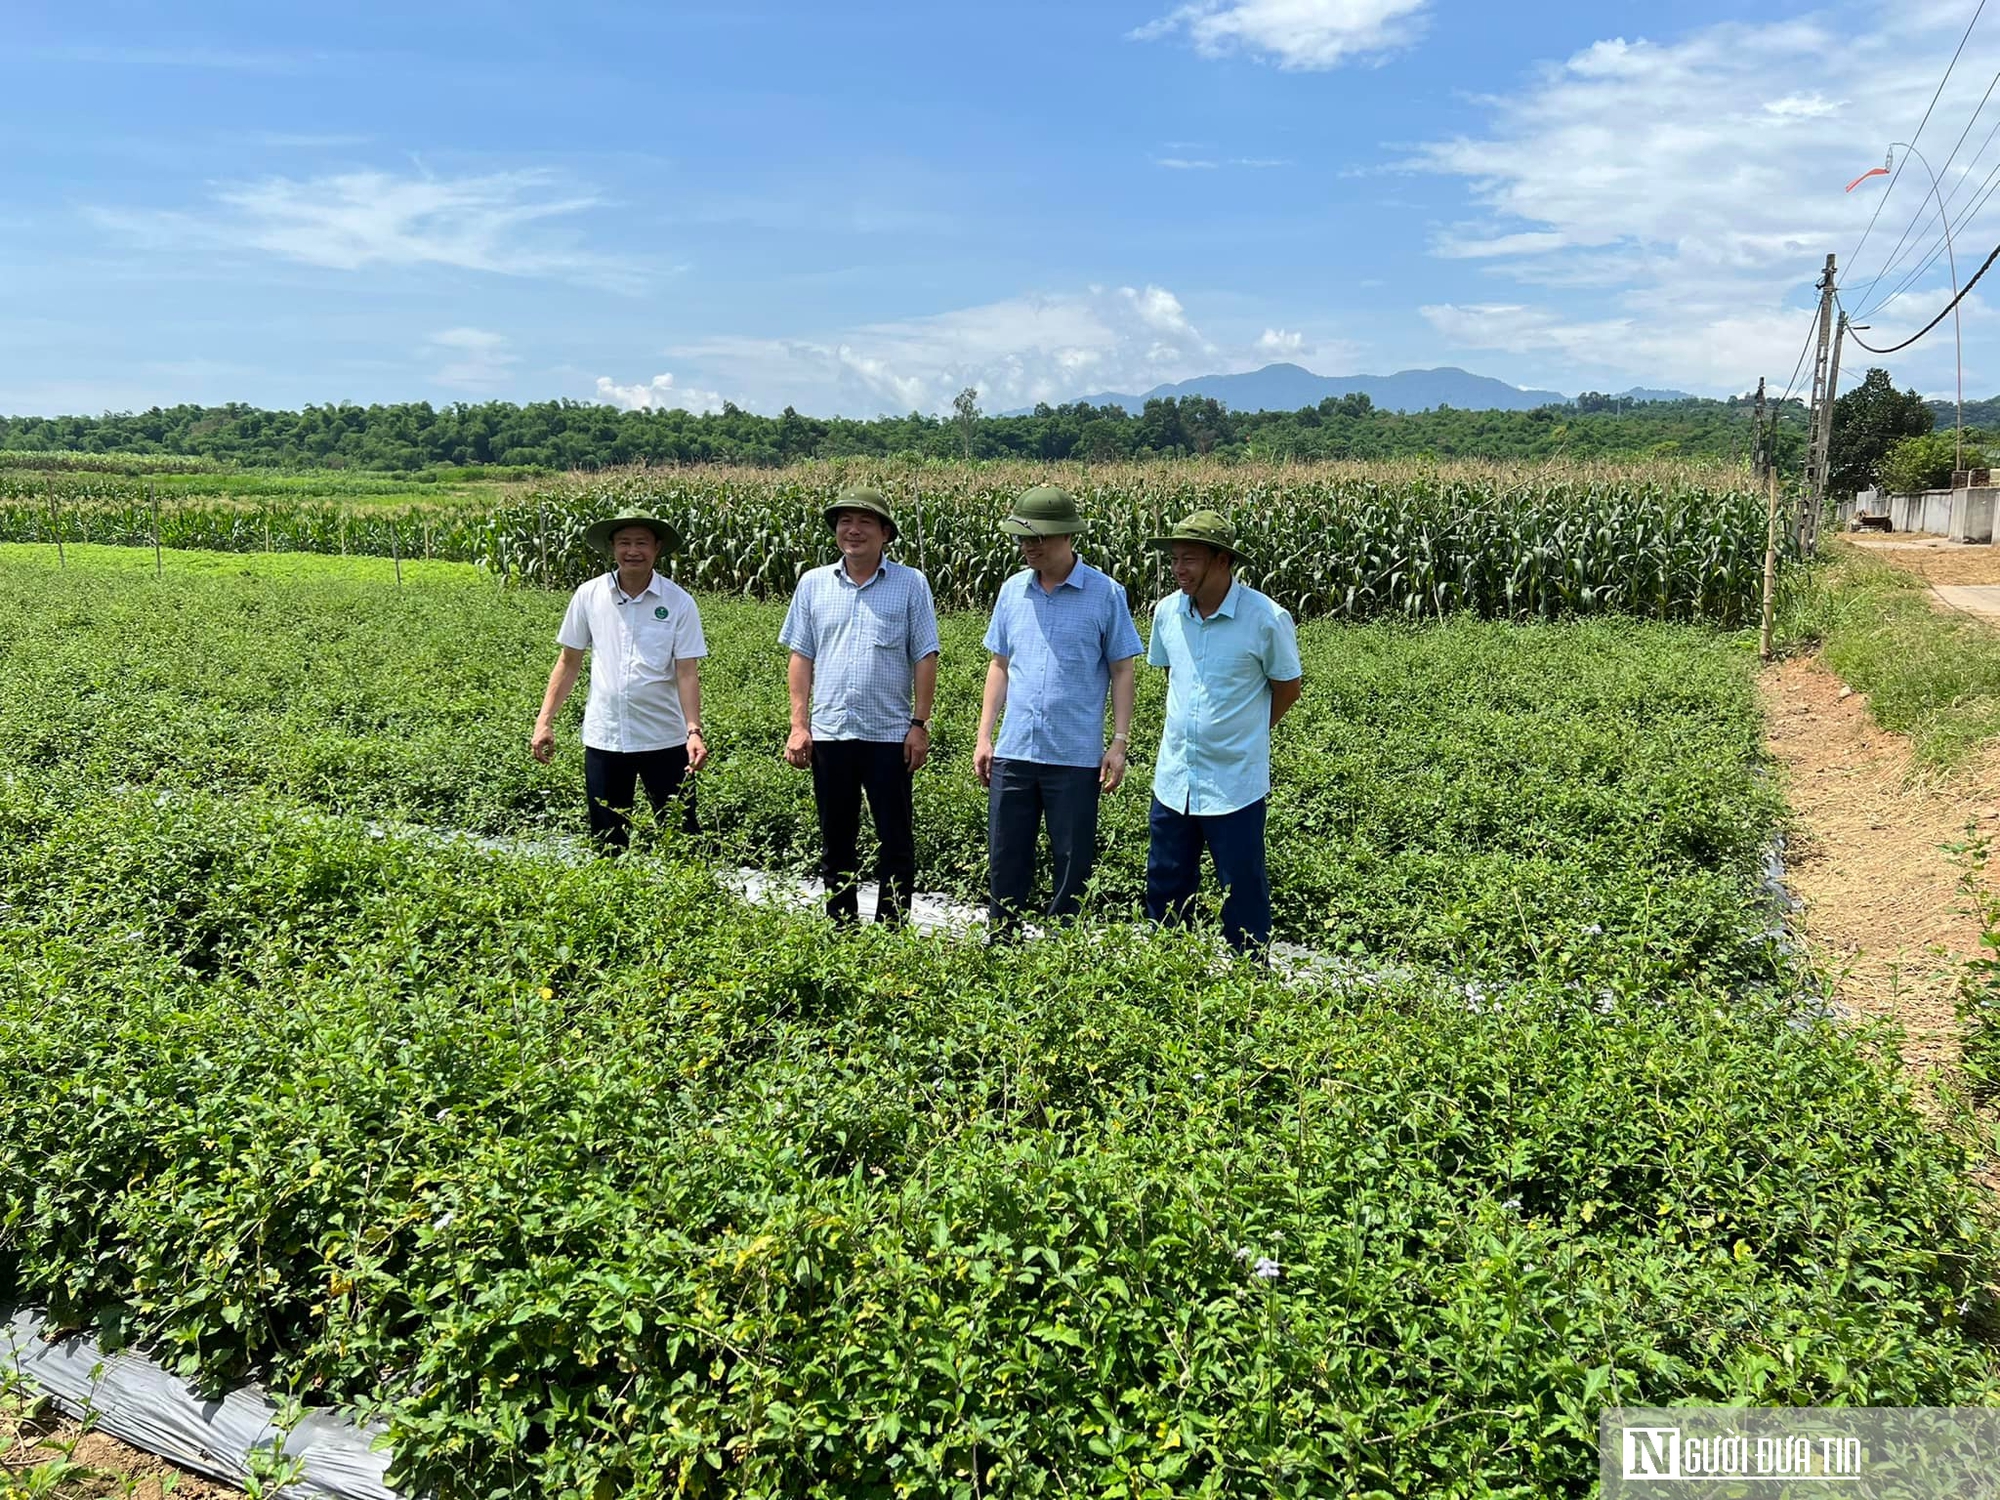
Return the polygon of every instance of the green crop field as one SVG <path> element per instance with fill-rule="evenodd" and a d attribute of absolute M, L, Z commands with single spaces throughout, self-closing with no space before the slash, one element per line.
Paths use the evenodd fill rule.
<path fill-rule="evenodd" d="M 1348 958 L 1343 974 L 1288 980 L 1220 958 L 1205 934 L 1152 934 L 1133 922 L 1159 674 L 1142 671 L 1133 781 L 1107 805 L 1105 870 L 1088 923 L 1016 951 L 920 932 L 833 934 L 817 917 L 738 903 L 721 881 L 739 865 L 800 869 L 812 852 L 806 779 L 783 766 L 782 602 L 703 593 L 713 766 L 700 777 L 704 836 L 646 829 L 627 860 L 577 859 L 551 838 L 583 825 L 576 705 L 549 768 L 525 753 L 564 598 L 451 563 L 290 556 L 150 551 L 0 546 L 0 1278 L 0 1297 L 148 1349 L 217 1390 L 247 1379 L 389 1421 L 399 1485 L 439 1496 L 1583 1496 L 1594 1492 L 1596 1413 L 1606 1402 L 1945 1405 L 2000 1402 L 1994 1222 L 1959 1147 L 1919 1117 L 1883 1034 L 1830 1017 L 1782 942 L 1760 864 L 1785 815 L 1765 767 L 1746 636 L 1635 612 L 1512 623 L 1460 614 L 1305 626 L 1306 698 L 1279 729 L 1270 838 L 1282 936 Z M 983 863 L 983 798 L 970 773 L 982 619 L 946 619 L 935 757 L 917 786 L 921 886 L 975 896 Z"/>
<path fill-rule="evenodd" d="M 1301 618 L 1440 618 L 1458 613 L 1513 620 L 1620 614 L 1741 626 L 1757 612 L 1765 543 L 1765 504 L 1739 476 L 1722 470 L 1393 464 L 1292 466 L 1182 464 L 1127 467 L 955 466 L 846 462 L 778 471 L 739 469 L 636 470 L 516 484 L 440 483 L 358 476 L 40 474 L 0 467 L 0 542 L 80 542 L 236 551 L 295 551 L 476 561 L 515 581 L 567 590 L 597 566 L 581 537 L 590 520 L 628 504 L 650 508 L 674 521 L 687 541 L 678 568 L 692 587 L 765 599 L 788 594 L 800 572 L 828 555 L 820 509 L 843 483 L 866 482 L 887 490 L 902 514 L 902 556 L 924 568 L 943 607 L 982 608 L 1016 562 L 1012 544 L 995 527 L 1013 493 L 1052 476 L 1074 487 L 1096 521 L 1086 540 L 1092 556 L 1146 599 L 1164 585 L 1164 571 L 1144 540 L 1190 510 L 1213 507 L 1231 514 L 1252 557 L 1247 576 Z"/>

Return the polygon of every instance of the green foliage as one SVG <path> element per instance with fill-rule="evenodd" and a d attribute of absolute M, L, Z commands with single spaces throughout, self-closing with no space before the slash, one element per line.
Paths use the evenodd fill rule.
<path fill-rule="evenodd" d="M 1953 431 L 1937 431 L 1898 440 L 1888 449 L 1880 465 L 1879 476 L 1882 488 L 1887 492 L 1904 494 L 1949 487 L 1959 456 L 1958 439 Z M 1976 442 L 1968 442 L 1963 449 L 1963 466 L 1967 468 L 1987 467 L 1988 460 Z"/>
<path fill-rule="evenodd" d="M 1887 369 L 1870 368 L 1861 383 L 1835 400 L 1830 455 L 1829 490 L 1850 495 L 1877 482 L 1887 455 L 1900 441 L 1932 431 L 1933 413 L 1914 389 L 1897 393 Z"/>
<path fill-rule="evenodd" d="M 309 406 L 298 412 L 190 405 L 98 417 L 0 418 L 0 446 L 94 454 L 180 455 L 262 467 L 315 467 L 412 472 L 440 465 L 597 469 L 635 463 L 780 465 L 829 457 L 1099 461 L 1208 455 L 1231 459 L 1475 458 L 1505 460 L 1685 458 L 1745 463 L 1750 454 L 1752 406 L 1743 399 L 1614 404 L 1607 398 L 1522 411 L 1436 409 L 1405 414 L 1376 408 L 1364 394 L 1329 399 L 1294 412 L 1232 412 L 1212 397 L 1155 398 L 1138 413 L 1076 401 L 1010 417 L 981 416 L 973 400 L 944 418 L 916 413 L 865 420 L 810 418 L 791 410 L 766 418 L 725 403 L 721 412 L 624 411 L 584 402 Z M 1779 456 L 1794 464 L 1804 449 L 1805 407 L 1794 400 L 1777 411 Z"/>
<path fill-rule="evenodd" d="M 306 480 L 223 476 L 241 488 L 209 500 L 157 495 L 158 536 L 165 547 L 243 552 L 294 551 L 483 561 L 510 579 L 567 590 L 602 565 L 582 540 L 586 526 L 611 510 L 635 504 L 671 516 L 689 544 L 675 566 L 694 587 L 766 598 L 789 594 L 801 571 L 832 556 L 820 513 L 840 483 L 861 477 L 893 494 L 904 519 L 900 556 L 925 568 L 943 607 L 983 609 L 1019 563 L 1018 549 L 996 527 L 1018 490 L 1053 477 L 1073 486 L 1097 518 L 1084 544 L 1145 602 L 1170 587 L 1160 555 L 1145 543 L 1191 509 L 1229 510 L 1255 559 L 1245 576 L 1301 618 L 1423 618 L 1463 612 L 1514 619 L 1617 613 L 1740 624 L 1754 615 L 1761 578 L 1764 502 L 1734 480 L 1657 470 L 1642 472 L 1375 469 L 1153 469 L 927 468 L 822 465 L 772 475 L 750 470 L 645 471 L 567 480 L 512 494 L 493 488 L 409 504 L 410 486 L 383 492 L 380 504 L 349 504 L 301 489 Z M 145 485 L 125 477 L 73 475 L 53 498 L 40 476 L 0 473 L 0 541 L 152 545 L 156 508 Z M 356 495 L 377 496 L 374 480 L 354 482 Z"/>
<path fill-rule="evenodd" d="M 2000 1093 L 2000 897 L 1986 881 L 1990 849 L 1972 825 L 1963 842 L 1950 847 L 1961 868 L 1959 892 L 1967 910 L 1978 919 L 1981 929 L 1980 952 L 1967 962 L 1956 1007 L 1962 1030 L 1960 1066 L 1975 1099 L 1990 1100 Z"/>
<path fill-rule="evenodd" d="M 18 775 L 0 787 L 0 1077 L 37 1080 L 0 1109 L 0 1296 L 45 1296 L 56 1318 L 150 1345 L 213 1389 L 258 1371 L 281 1389 L 387 1416 L 399 1484 L 438 1495 L 1541 1495 L 1589 1491 L 1597 1407 L 1609 1400 L 1966 1405 L 2000 1398 L 1987 1327 L 1995 1253 L 1955 1149 L 1930 1133 L 1861 1035 L 1766 1000 L 1724 1006 L 1668 989 L 1609 1003 L 1548 980 L 1479 1003 L 1433 980 L 1292 991 L 1191 941 L 1086 931 L 1017 953 L 879 932 L 830 943 L 819 924 L 736 907 L 696 869 L 636 859 L 578 865 L 409 841 L 263 804 L 76 789 L 71 779 Z"/>
<path fill-rule="evenodd" d="M 1146 544 L 1191 510 L 1215 507 L 1229 513 L 1250 559 L 1241 575 L 1299 617 L 1425 619 L 1463 612 L 1511 620 L 1616 613 L 1739 624 L 1755 616 L 1766 524 L 1763 501 L 1745 487 L 1713 487 L 1695 480 L 1605 481 L 1570 475 L 1500 479 L 1416 474 L 1380 478 L 1275 470 L 1264 483 L 1215 485 L 1197 471 L 1168 470 L 1129 476 L 1076 475 L 1076 491 L 1092 523 L 1081 542 L 1094 562 L 1128 584 L 1138 604 L 1170 588 L 1161 553 Z M 582 538 L 590 522 L 627 506 L 648 508 L 672 520 L 689 541 L 676 566 L 693 587 L 765 597 L 788 596 L 802 572 L 832 556 L 820 509 L 831 486 L 824 477 L 639 474 L 568 480 L 492 512 L 488 561 L 534 583 L 570 588 L 602 566 Z M 925 569 L 942 608 L 984 609 L 1020 563 L 1017 546 L 997 530 L 1019 478 L 961 470 L 945 475 L 890 468 L 868 476 L 895 501 L 900 521 L 899 557 Z"/>
<path fill-rule="evenodd" d="M 1787 650 L 1821 648 L 1828 666 L 1857 691 L 1867 694 L 1871 716 L 1884 728 L 1910 736 L 1918 758 L 1933 765 L 1952 765 L 2000 733 L 2000 636 L 1982 620 L 1938 608 L 1925 580 L 1834 539 L 1829 563 L 1789 571 L 1781 585 L 1775 635 Z"/>
<path fill-rule="evenodd" d="M 1463 620 L 1441 630 L 1320 623 L 1302 631 L 1306 693 L 1277 736 L 1270 854 L 1280 935 L 1381 961 L 1440 963 L 1489 974 L 1588 972 L 1627 990 L 1674 980 L 1725 992 L 1773 976 L 1768 913 L 1751 892 L 1781 809 L 1776 791 L 1754 774 L 1761 739 L 1746 643 L 1693 628 L 1611 620 L 1520 628 Z M 61 573 L 48 549 L 8 549 L 0 565 L 0 732 L 16 762 L 86 783 L 272 792 L 344 811 L 490 834 L 573 832 L 581 823 L 580 689 L 563 724 L 556 764 L 540 767 L 525 752 L 565 600 L 548 592 L 505 590 L 470 568 L 405 569 L 406 589 L 377 561 L 184 556 L 156 583 L 149 556 L 92 548 Z M 808 779 L 780 763 L 787 717 L 784 653 L 776 638 L 784 606 L 705 597 L 705 719 L 715 757 L 700 787 L 710 853 L 727 865 L 808 869 L 819 845 Z M 970 768 L 984 668 L 981 615 L 945 618 L 932 766 L 916 782 L 916 823 L 926 888 L 984 899 L 986 799 Z M 1104 805 L 1097 909 L 1129 911 L 1143 893 L 1148 778 L 1162 710 L 1162 674 L 1142 668 L 1130 784 Z"/>

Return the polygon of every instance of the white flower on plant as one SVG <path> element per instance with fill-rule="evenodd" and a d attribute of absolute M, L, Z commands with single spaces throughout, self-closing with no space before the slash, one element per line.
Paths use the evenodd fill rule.
<path fill-rule="evenodd" d="M 433 1227 L 441 1231 L 448 1228 L 454 1220 L 455 1214 L 448 1210 L 433 1221 Z"/>
<path fill-rule="evenodd" d="M 1504 1210 L 1518 1214 L 1522 1210 L 1523 1200 L 1517 1195 L 1504 1200 L 1501 1206 Z"/>
<path fill-rule="evenodd" d="M 1234 1259 L 1240 1263 L 1250 1259 L 1252 1252 L 1246 1247 L 1239 1247 L 1233 1253 Z"/>
<path fill-rule="evenodd" d="M 1599 923 L 1590 923 L 1582 929 L 1585 935 L 1593 937 L 1602 936 L 1603 932 L 1603 926 Z"/>
<path fill-rule="evenodd" d="M 1282 1274 L 1282 1268 L 1276 1260 L 1266 1257 L 1259 1257 L 1253 1266 L 1252 1274 L 1262 1280 L 1274 1280 Z"/>

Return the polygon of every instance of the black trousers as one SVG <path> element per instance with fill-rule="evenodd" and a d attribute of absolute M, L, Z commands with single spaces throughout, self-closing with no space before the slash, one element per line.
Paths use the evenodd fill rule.
<path fill-rule="evenodd" d="M 879 844 L 877 922 L 897 924 L 907 919 L 916 873 L 911 774 L 905 763 L 903 741 L 813 740 L 811 758 L 814 793 L 824 851 L 822 872 L 827 892 L 826 911 L 834 920 L 851 922 L 858 918 L 859 833 L 862 798 L 866 796 Z"/>
<path fill-rule="evenodd" d="M 1098 767 L 1073 767 L 997 757 L 993 762 L 989 796 L 989 916 L 991 933 L 1012 935 L 1027 909 L 1034 880 L 1038 839 L 1044 822 L 1048 828 L 1053 868 L 1053 888 L 1046 914 L 1060 920 L 1076 916 L 1095 860 L 1100 793 Z"/>
<path fill-rule="evenodd" d="M 612 852 L 623 851 L 629 845 L 630 811 L 634 805 L 636 784 L 642 781 L 656 818 L 665 824 L 669 802 L 677 797 L 682 805 L 681 829 L 688 833 L 698 832 L 694 783 L 688 779 L 689 753 L 685 744 L 650 751 L 614 752 L 585 746 L 585 776 L 591 836 Z"/>

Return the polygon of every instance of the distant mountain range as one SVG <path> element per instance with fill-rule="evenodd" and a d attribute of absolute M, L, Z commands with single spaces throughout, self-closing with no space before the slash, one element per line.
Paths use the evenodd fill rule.
<path fill-rule="evenodd" d="M 1213 397 L 1235 411 L 1290 411 L 1318 404 L 1323 398 L 1365 393 L 1376 407 L 1396 411 L 1422 411 L 1443 405 L 1466 410 L 1524 410 L 1571 400 L 1559 392 L 1527 389 L 1453 367 L 1407 370 L 1388 375 L 1323 376 L 1286 362 L 1249 372 L 1199 376 L 1181 382 L 1160 385 L 1142 394 L 1102 393 L 1081 398 L 1093 405 L 1115 405 L 1137 414 L 1148 400 L 1192 395 Z M 1683 391 L 1635 389 L 1613 395 L 1637 402 L 1688 399 Z M 1027 415 L 1028 409 L 1003 414 Z"/>

